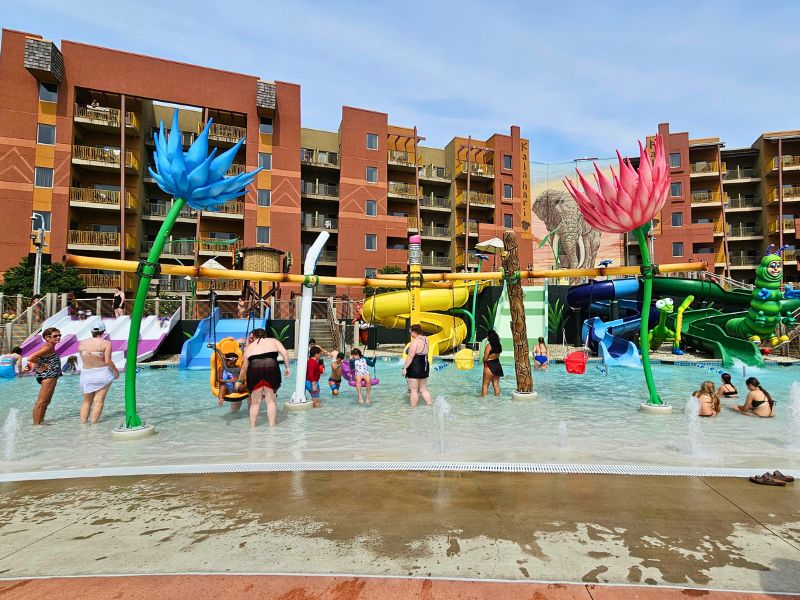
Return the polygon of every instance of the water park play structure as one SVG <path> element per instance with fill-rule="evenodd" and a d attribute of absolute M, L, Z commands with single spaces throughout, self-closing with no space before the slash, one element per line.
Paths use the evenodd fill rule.
<path fill-rule="evenodd" d="M 182 345 L 179 364 L 180 369 L 199 370 L 209 369 L 213 352 L 212 348 L 215 341 L 228 337 L 236 339 L 244 339 L 250 331 L 256 327 L 261 327 L 266 329 L 269 318 L 269 309 L 265 308 L 265 316 L 257 321 L 253 318 L 244 319 L 232 318 L 222 318 L 220 308 L 215 306 L 210 316 L 203 319 L 199 322 L 194 334 Z"/>

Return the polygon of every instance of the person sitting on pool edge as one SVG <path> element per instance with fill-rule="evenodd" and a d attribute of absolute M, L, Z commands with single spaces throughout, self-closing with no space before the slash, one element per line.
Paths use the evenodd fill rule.
<path fill-rule="evenodd" d="M 218 405 L 222 407 L 228 394 L 242 391 L 243 386 L 238 381 L 241 371 L 241 367 L 238 363 L 239 355 L 234 352 L 228 353 L 223 356 L 219 349 L 214 348 L 219 356 L 218 367 Z M 231 403 L 231 412 L 237 412 L 241 406 L 241 400 Z"/>
<path fill-rule="evenodd" d="M 549 355 L 549 351 L 543 337 L 539 337 L 538 342 L 534 347 L 532 353 L 533 353 L 534 363 L 533 365 L 535 369 L 541 369 L 546 370 L 549 365 L 550 356 Z"/>
<path fill-rule="evenodd" d="M 317 346 L 312 346 L 309 351 L 309 357 L 307 363 L 305 388 L 310 394 L 312 401 L 312 406 L 315 408 L 320 406 L 320 391 L 319 382 L 320 376 L 324 370 L 324 364 L 321 364 L 320 357 L 322 350 Z"/>
<path fill-rule="evenodd" d="M 745 414 L 751 414 L 758 417 L 767 418 L 775 416 L 775 402 L 771 396 L 760 384 L 759 380 L 753 376 L 744 381 L 749 392 L 744 405 L 730 407 L 734 411 Z"/>
<path fill-rule="evenodd" d="M 695 391 L 692 395 L 698 399 L 700 403 L 699 410 L 699 416 L 704 417 L 713 417 L 718 415 L 721 409 L 720 401 L 715 391 L 714 383 L 710 381 L 704 381 L 701 385 L 699 390 Z"/>

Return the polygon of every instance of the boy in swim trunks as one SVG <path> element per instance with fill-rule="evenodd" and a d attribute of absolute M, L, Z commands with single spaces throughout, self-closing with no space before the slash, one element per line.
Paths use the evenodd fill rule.
<path fill-rule="evenodd" d="M 313 346 L 309 351 L 309 358 L 307 363 L 306 382 L 306 390 L 310 393 L 313 407 L 320 407 L 320 394 L 319 379 L 321 374 L 324 370 L 324 365 L 320 365 L 320 356 L 322 352 L 319 347 Z"/>
<path fill-rule="evenodd" d="M 342 362 L 344 358 L 344 354 L 340 352 L 336 355 L 335 360 L 331 362 L 331 371 L 328 382 L 333 396 L 338 396 L 341 383 L 342 373 Z"/>

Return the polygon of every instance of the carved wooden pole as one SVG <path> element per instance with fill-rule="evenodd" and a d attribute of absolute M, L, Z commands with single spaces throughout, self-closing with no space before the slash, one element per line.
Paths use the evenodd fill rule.
<path fill-rule="evenodd" d="M 537 396 L 533 389 L 524 305 L 523 292 L 519 275 L 519 263 L 517 242 L 513 231 L 507 230 L 504 234 L 504 250 L 502 254 L 502 262 L 506 280 L 506 287 L 509 300 L 511 319 L 511 327 L 513 339 L 516 382 L 516 390 L 512 395 L 512 399 L 531 399 Z"/>

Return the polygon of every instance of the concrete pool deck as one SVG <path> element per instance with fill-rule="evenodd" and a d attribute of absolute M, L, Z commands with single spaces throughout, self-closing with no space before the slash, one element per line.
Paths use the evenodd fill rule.
<path fill-rule="evenodd" d="M 311 586 L 332 586 L 361 577 L 468 579 L 580 584 L 539 597 L 635 597 L 631 588 L 614 588 L 621 596 L 585 595 L 593 584 L 617 584 L 774 593 L 800 592 L 800 492 L 794 483 L 781 488 L 754 485 L 745 479 L 720 478 L 413 472 L 299 472 L 239 474 L 181 475 L 20 482 L 0 484 L 0 577 L 18 580 L 0 582 L 0 596 L 11 597 L 38 589 L 43 596 L 49 580 L 35 581 L 10 589 L 27 578 L 118 575 L 197 574 L 311 574 L 346 577 L 338 581 L 309 579 Z M 91 580 L 66 580 L 84 593 Z M 417 589 L 420 581 L 403 579 L 396 585 Z M 297 598 L 350 597 L 314 593 Z M 359 579 L 377 593 L 379 581 Z M 534 597 L 534 587 L 526 587 L 525 597 Z M 486 592 L 485 597 L 505 597 L 503 593 Z"/>

